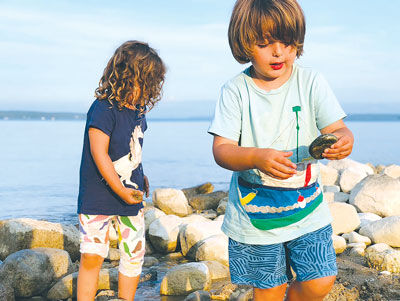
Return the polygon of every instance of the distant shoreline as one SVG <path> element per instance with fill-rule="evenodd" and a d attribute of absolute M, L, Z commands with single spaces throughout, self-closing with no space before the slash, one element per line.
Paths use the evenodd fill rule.
<path fill-rule="evenodd" d="M 53 112 L 25 111 L 0 111 L 0 121 L 19 120 L 24 121 L 81 121 L 86 119 L 86 113 Z M 365 113 L 363 114 L 348 114 L 345 121 L 360 122 L 400 122 L 400 114 L 372 114 Z M 156 116 L 152 117 L 148 117 L 148 121 L 161 122 L 169 122 L 167 121 L 184 122 L 211 121 L 212 116 L 200 116 L 178 117 L 159 117 Z"/>

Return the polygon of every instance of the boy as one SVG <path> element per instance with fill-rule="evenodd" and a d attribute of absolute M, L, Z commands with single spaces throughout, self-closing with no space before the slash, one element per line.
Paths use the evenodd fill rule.
<path fill-rule="evenodd" d="M 296 0 L 238 0 L 233 8 L 228 35 L 232 54 L 239 63 L 252 62 L 250 66 L 223 86 L 221 94 L 209 132 L 214 135 L 213 150 L 214 158 L 219 165 L 233 171 L 230 187 L 228 204 L 222 229 L 229 237 L 229 261 L 232 282 L 254 286 L 254 300 L 283 300 L 288 282 L 291 278 L 290 267 L 296 272 L 296 279 L 290 286 L 287 293 L 288 300 L 322 300 L 329 292 L 334 282 L 337 272 L 335 252 L 332 245 L 331 217 L 327 204 L 322 201 L 322 193 L 318 181 L 319 172 L 318 162 L 309 156 L 308 147 L 319 134 L 334 134 L 339 140 L 330 148 L 325 150 L 323 156 L 330 160 L 344 159 L 352 152 L 353 136 L 342 120 L 346 116 L 324 78 L 313 70 L 299 66 L 293 62 L 302 54 L 305 31 L 305 22 L 302 10 Z"/>

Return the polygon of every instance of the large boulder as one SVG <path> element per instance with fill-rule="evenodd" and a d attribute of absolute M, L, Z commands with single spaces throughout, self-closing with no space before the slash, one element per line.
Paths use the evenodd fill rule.
<path fill-rule="evenodd" d="M 153 204 L 167 214 L 172 214 L 183 217 L 188 215 L 192 213 L 192 209 L 189 205 L 188 201 L 182 190 L 175 189 L 169 188 L 159 188 L 154 190 L 153 195 Z"/>
<path fill-rule="evenodd" d="M 72 225 L 63 225 L 58 223 L 54 223 L 25 218 L 0 221 L 0 260 L 4 260 L 7 256 L 20 250 L 42 247 L 47 248 L 53 248 L 65 250 L 70 254 L 72 260 L 75 261 L 79 259 L 80 255 L 79 248 L 80 244 L 79 239 L 79 231 Z"/>
<path fill-rule="evenodd" d="M 152 222 L 149 227 L 148 235 L 152 245 L 158 251 L 163 253 L 172 252 L 176 251 L 178 235 L 181 223 L 183 223 L 182 218 L 174 215 L 166 215 L 160 217 Z"/>
<path fill-rule="evenodd" d="M 374 268 L 380 271 L 387 271 L 391 273 L 400 273 L 400 251 L 392 248 L 386 244 L 380 243 L 369 247 L 366 249 L 365 256 L 367 263 L 371 268 Z"/>
<path fill-rule="evenodd" d="M 396 179 L 400 178 L 400 166 L 398 165 L 393 165 L 395 164 L 391 165 L 390 165 L 384 168 L 382 172 L 387 175 L 391 177 Z"/>
<path fill-rule="evenodd" d="M 14 291 L 12 287 L 11 287 L 6 283 L 0 283 L 0 300 L 5 301 L 15 301 Z"/>
<path fill-rule="evenodd" d="M 202 261 L 202 263 L 206 264 L 209 269 L 211 280 L 213 282 L 215 282 L 225 280 L 229 278 L 230 276 L 229 268 L 225 265 L 224 265 L 217 261 L 211 261 Z"/>
<path fill-rule="evenodd" d="M 160 288 L 160 295 L 187 295 L 192 292 L 199 290 L 209 290 L 211 283 L 211 275 L 208 267 L 206 264 L 199 262 L 192 262 L 179 265 L 174 267 L 169 270 L 162 280 Z"/>
<path fill-rule="evenodd" d="M 184 256 L 188 255 L 187 254 L 194 245 L 201 240 L 210 236 L 219 234 L 223 234 L 221 229 L 222 221 L 208 221 L 204 222 L 196 222 L 188 224 L 183 226 L 179 234 L 179 239 L 181 247 L 181 251 Z"/>
<path fill-rule="evenodd" d="M 188 200 L 193 196 L 201 194 L 207 194 L 213 192 L 214 188 L 214 186 L 209 182 L 205 183 L 200 185 L 188 188 L 182 189 L 182 191 L 185 195 Z"/>
<path fill-rule="evenodd" d="M 383 218 L 378 215 L 373 213 L 366 212 L 368 213 L 358 213 L 358 215 L 360 219 L 360 224 L 359 228 L 361 228 L 372 222 L 382 219 Z"/>
<path fill-rule="evenodd" d="M 206 238 L 200 241 L 193 246 L 193 250 L 187 254 L 194 254 L 194 259 L 197 261 L 216 261 L 226 266 L 229 266 L 228 245 L 228 237 L 224 234 L 217 234 L 219 235 L 214 235 Z"/>
<path fill-rule="evenodd" d="M 400 215 L 400 181 L 392 178 L 386 175 L 370 175 L 354 187 L 351 193 L 349 202 L 357 207 L 362 212 L 369 212 L 374 213 L 383 217 L 398 215 Z"/>
<path fill-rule="evenodd" d="M 72 269 L 72 265 L 68 253 L 62 250 L 48 249 L 24 249 L 16 252 L 8 256 L 0 267 L 0 283 L 4 283 L 13 288 L 16 297 L 30 297 L 38 295 L 46 291 L 54 280 L 62 276 Z"/>
<path fill-rule="evenodd" d="M 320 168 L 321 180 L 323 185 L 329 185 L 327 186 L 336 185 L 338 184 L 339 177 L 339 173 L 338 170 L 332 167 L 327 166 L 321 163 L 319 164 Z"/>
<path fill-rule="evenodd" d="M 328 204 L 332 215 L 333 219 L 332 225 L 333 233 L 337 235 L 342 233 L 346 233 L 354 231 L 358 227 L 360 223 L 359 217 L 358 217 L 356 209 L 351 204 L 344 203 L 333 202 Z"/>
<path fill-rule="evenodd" d="M 62 300 L 70 298 L 76 298 L 76 293 L 78 272 L 75 272 L 64 277 L 54 284 L 47 294 L 47 299 L 52 300 Z M 99 290 L 118 290 L 118 271 L 115 267 L 110 269 L 101 269 L 99 274 L 98 287 Z"/>
<path fill-rule="evenodd" d="M 343 170 L 340 176 L 340 180 L 339 183 L 342 191 L 346 193 L 348 193 L 363 179 L 368 176 L 367 172 L 364 170 L 357 169 L 353 168 L 348 168 Z"/>
<path fill-rule="evenodd" d="M 146 232 L 147 232 L 151 223 L 158 218 L 166 215 L 163 211 L 155 207 L 150 207 L 145 211 L 144 216 L 145 224 L 145 228 Z"/>
<path fill-rule="evenodd" d="M 369 237 L 373 243 L 385 243 L 393 247 L 400 247 L 400 216 L 390 216 L 392 217 L 387 217 L 377 221 L 367 224 L 358 231 L 361 235 Z"/>
<path fill-rule="evenodd" d="M 363 164 L 348 158 L 344 158 L 346 159 L 338 160 L 332 160 L 328 162 L 327 166 L 333 168 L 337 169 L 340 173 L 344 170 L 350 168 L 355 170 L 364 171 L 369 175 L 375 174 L 374 173 L 374 169 L 370 166 L 367 164 Z"/>
<path fill-rule="evenodd" d="M 324 192 L 323 195 L 324 201 L 328 202 L 326 203 L 339 202 L 346 203 L 349 199 L 349 194 L 342 192 Z"/>
<path fill-rule="evenodd" d="M 218 206 L 221 200 L 221 199 L 225 198 L 228 194 L 227 192 L 221 191 L 216 191 L 211 193 L 192 196 L 189 200 L 189 203 L 191 207 L 197 210 L 217 209 Z"/>

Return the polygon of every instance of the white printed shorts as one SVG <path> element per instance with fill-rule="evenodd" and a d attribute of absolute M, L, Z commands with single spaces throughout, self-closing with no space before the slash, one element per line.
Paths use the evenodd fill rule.
<path fill-rule="evenodd" d="M 113 227 L 112 222 L 113 220 L 118 234 L 118 243 L 120 254 L 119 272 L 128 277 L 134 277 L 141 274 L 145 251 L 145 235 L 144 212 L 142 208 L 136 216 L 97 215 L 79 214 L 80 244 L 80 252 L 85 253 L 96 254 L 104 258 L 107 257 L 109 250 L 109 226 Z"/>

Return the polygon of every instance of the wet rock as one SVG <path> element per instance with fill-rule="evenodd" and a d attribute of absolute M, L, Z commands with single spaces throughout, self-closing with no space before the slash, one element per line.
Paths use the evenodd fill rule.
<path fill-rule="evenodd" d="M 179 230 L 182 223 L 182 219 L 177 216 L 173 215 L 165 215 L 167 216 L 162 216 L 151 223 L 149 227 L 148 235 L 152 245 L 158 251 L 163 253 L 172 252 L 176 251 Z"/>
<path fill-rule="evenodd" d="M 187 263 L 176 266 L 170 269 L 162 280 L 160 288 L 160 295 L 187 295 L 192 292 L 200 290 L 209 290 L 211 283 L 211 278 L 209 270 L 206 264 L 198 262 L 194 262 L 190 263 Z"/>
<path fill-rule="evenodd" d="M 208 291 L 200 290 L 201 291 L 196 291 L 188 295 L 184 300 L 185 301 L 206 301 L 211 300 L 211 296 L 209 292 Z"/>
<path fill-rule="evenodd" d="M 400 215 L 400 181 L 392 178 L 386 175 L 371 175 L 366 178 L 356 185 L 351 192 L 349 202 L 357 207 L 362 212 L 367 212 L 374 213 L 380 216 L 385 217 L 389 216 Z"/>
<path fill-rule="evenodd" d="M 153 266 L 159 264 L 159 260 L 157 258 L 150 256 L 144 256 L 144 261 L 143 265 L 144 267 L 148 267 Z"/>
<path fill-rule="evenodd" d="M 153 195 L 153 204 L 167 214 L 172 214 L 183 217 L 188 215 L 192 213 L 192 208 L 190 207 L 187 199 L 183 192 L 180 190 L 169 188 L 159 188 L 154 190 Z"/>
<path fill-rule="evenodd" d="M 185 195 L 187 199 L 189 199 L 193 196 L 201 194 L 205 194 L 212 193 L 214 190 L 214 186 L 209 182 L 196 186 L 192 187 L 183 189 L 182 190 Z"/>
<path fill-rule="evenodd" d="M 390 216 L 392 217 L 387 217 L 377 221 L 368 224 L 360 229 L 359 232 L 362 235 L 369 237 L 373 243 L 385 243 L 393 247 L 400 247 L 400 216 Z"/>
<path fill-rule="evenodd" d="M 331 134 L 323 134 L 319 136 L 310 144 L 309 148 L 309 152 L 312 157 L 318 160 L 325 158 L 322 155 L 324 151 L 326 148 L 330 148 L 332 145 L 338 141 L 338 139 L 335 135 Z"/>
<path fill-rule="evenodd" d="M 63 225 L 58 223 L 54 223 L 25 218 L 0 221 L 0 260 L 4 260 L 7 256 L 20 250 L 42 247 L 47 248 L 53 248 L 65 250 L 69 253 L 72 260 L 74 261 L 80 258 L 79 247 L 79 231 L 72 225 Z"/>
<path fill-rule="evenodd" d="M 347 233 L 355 230 L 359 226 L 360 222 L 356 209 L 351 205 L 344 203 L 332 202 L 334 203 L 329 203 L 329 207 L 333 218 L 332 226 L 334 235 L 335 234 Z"/>
<path fill-rule="evenodd" d="M 380 271 L 388 271 L 392 273 L 400 273 L 400 251 L 392 248 L 389 245 L 382 243 L 376 244 L 366 249 L 365 256 L 368 265 L 372 268 L 374 268 Z"/>
<path fill-rule="evenodd" d="M 221 191 L 216 191 L 211 193 L 192 196 L 189 200 L 189 203 L 192 208 L 196 210 L 198 210 L 217 209 L 218 206 L 221 199 L 225 198 L 229 194 L 227 192 Z"/>
<path fill-rule="evenodd" d="M 15 301 L 14 292 L 13 288 L 6 283 L 0 283 L 0 300 L 7 301 Z"/>

